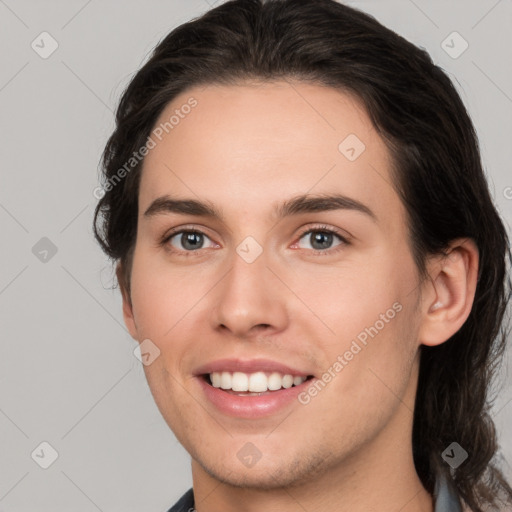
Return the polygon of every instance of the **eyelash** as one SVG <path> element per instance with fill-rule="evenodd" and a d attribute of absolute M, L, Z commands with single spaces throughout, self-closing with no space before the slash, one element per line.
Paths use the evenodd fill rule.
<path fill-rule="evenodd" d="M 300 241 L 304 236 L 316 232 L 332 234 L 340 239 L 341 243 L 333 248 L 324 250 L 309 250 L 314 256 L 321 256 L 327 254 L 334 254 L 351 244 L 346 237 L 342 236 L 340 232 L 324 225 L 320 225 L 312 228 L 311 227 L 301 232 L 297 240 L 294 245 Z M 193 233 L 203 235 L 209 239 L 208 235 L 202 231 L 192 227 L 188 228 L 184 228 L 165 234 L 159 244 L 159 245 L 165 247 L 170 253 L 181 253 L 185 257 L 192 257 L 198 255 L 199 250 L 191 251 L 178 251 L 171 247 L 168 242 L 177 235 L 185 233 Z"/>

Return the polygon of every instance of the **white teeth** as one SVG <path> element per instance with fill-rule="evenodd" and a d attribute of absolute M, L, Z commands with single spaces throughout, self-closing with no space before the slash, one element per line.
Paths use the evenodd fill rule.
<path fill-rule="evenodd" d="M 264 372 L 258 372 L 257 373 L 251 374 L 249 378 L 248 391 L 255 392 L 263 392 L 267 391 L 267 378 Z"/>
<path fill-rule="evenodd" d="M 285 389 L 302 384 L 306 379 L 306 377 L 296 376 L 289 374 L 283 374 L 276 372 L 266 373 L 261 371 L 256 373 L 248 374 L 241 372 L 227 372 L 213 372 L 209 374 L 213 387 L 241 392 L 252 392 L 256 393 L 270 391 L 275 391 L 285 387 Z"/>
<path fill-rule="evenodd" d="M 220 383 L 220 387 L 223 389 L 231 389 L 232 383 L 232 377 L 231 373 L 227 372 L 223 372 L 220 374 L 221 378 Z"/>
<path fill-rule="evenodd" d="M 221 374 L 217 372 L 215 372 L 210 375 L 212 382 L 213 387 L 217 387 L 217 388 L 221 387 L 222 379 Z"/>
<path fill-rule="evenodd" d="M 298 386 L 296 385 L 300 385 L 303 381 L 301 377 L 297 376 L 296 375 L 293 379 L 293 385 Z"/>
<path fill-rule="evenodd" d="M 282 381 L 282 385 L 284 388 L 288 388 L 292 387 L 294 378 L 293 377 L 292 375 L 286 374 L 285 376 L 284 374 Z"/>
<path fill-rule="evenodd" d="M 282 386 L 282 375 L 276 372 L 273 372 L 268 378 L 268 390 L 279 390 Z"/>
<path fill-rule="evenodd" d="M 232 385 L 231 387 L 233 391 L 248 391 L 248 388 L 249 378 L 247 374 L 240 372 L 234 372 L 232 378 Z"/>

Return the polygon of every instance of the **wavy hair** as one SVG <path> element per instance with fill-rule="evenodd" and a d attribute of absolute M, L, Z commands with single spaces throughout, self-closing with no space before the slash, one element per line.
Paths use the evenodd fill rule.
<path fill-rule="evenodd" d="M 421 346 L 420 370 L 413 424 L 413 453 L 416 470 L 425 488 L 432 493 L 437 475 L 444 473 L 459 497 L 472 511 L 497 510 L 500 494 L 507 503 L 512 503 L 512 491 L 495 461 L 498 448 L 496 430 L 490 415 L 490 388 L 506 347 L 506 312 L 511 286 L 508 268 L 511 258 L 506 230 L 494 206 L 483 171 L 476 132 L 463 103 L 446 73 L 433 63 L 428 53 L 412 44 L 365 13 L 331 0 L 231 0 L 176 28 L 159 43 L 125 89 L 116 112 L 116 125 L 102 155 L 102 181 L 110 184 L 134 152 L 144 146 L 161 112 L 177 95 L 194 86 L 212 84 L 236 85 L 251 80 L 293 79 L 332 87 L 358 98 L 392 155 L 394 185 L 406 208 L 411 249 L 421 276 L 426 279 L 425 262 L 428 255 L 444 253 L 452 240 L 466 236 L 476 241 L 480 259 L 476 296 L 468 319 L 457 333 L 438 347 Z M 101 197 L 94 214 L 94 233 L 106 254 L 119 264 L 118 278 L 129 297 L 131 260 L 135 243 L 141 161 Z M 468 459 L 456 469 L 451 471 L 440 455 L 454 440 L 470 453 Z"/>

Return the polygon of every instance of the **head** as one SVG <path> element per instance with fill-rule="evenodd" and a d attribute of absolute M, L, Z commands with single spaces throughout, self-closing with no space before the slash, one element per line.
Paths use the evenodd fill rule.
<path fill-rule="evenodd" d="M 268 487 L 295 483 L 313 470 L 324 471 L 397 430 L 399 424 L 411 420 L 414 466 L 426 489 L 432 491 L 435 476 L 443 471 L 473 511 L 494 499 L 497 484 L 512 493 L 491 461 L 497 449 L 494 425 L 489 415 L 489 385 L 506 342 L 503 320 L 509 292 L 506 264 L 509 256 L 507 235 L 488 192 L 474 127 L 451 81 L 427 54 L 365 14 L 331 0 L 233 0 L 172 31 L 157 47 L 123 93 L 116 115 L 116 127 L 102 155 L 105 191 L 96 208 L 95 232 L 100 245 L 116 264 L 127 326 L 137 340 L 151 339 L 162 355 L 145 369 L 150 387 L 163 416 L 195 460 L 216 477 L 234 485 Z M 331 379 L 315 396 L 305 393 L 302 406 L 288 418 L 266 417 L 253 422 L 215 416 L 194 398 L 201 392 L 194 371 L 211 360 L 224 357 L 254 358 L 262 355 L 299 367 L 319 380 L 330 369 Z M 467 460 L 451 473 L 440 455 L 454 440 L 470 454 Z M 250 441 L 265 456 L 250 471 L 235 461 L 237 452 Z M 354 355 L 337 370 L 334 365 L 347 350 Z M 178 229 L 201 232 L 183 239 Z"/>

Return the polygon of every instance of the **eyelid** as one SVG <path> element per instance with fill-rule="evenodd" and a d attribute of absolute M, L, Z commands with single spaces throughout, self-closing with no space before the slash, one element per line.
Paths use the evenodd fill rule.
<path fill-rule="evenodd" d="M 206 230 L 203 226 L 199 226 L 194 224 L 187 224 L 185 225 L 181 225 L 177 227 L 171 229 L 165 232 L 165 234 L 161 236 L 162 241 L 167 240 L 173 236 L 180 233 L 185 232 L 195 232 L 203 234 L 207 236 Z"/>
<path fill-rule="evenodd" d="M 300 232 L 299 239 L 305 235 L 309 233 L 317 231 L 318 232 L 326 232 L 334 234 L 338 236 L 342 240 L 348 243 L 351 237 L 348 233 L 337 228 L 333 227 L 323 224 L 316 224 L 318 225 L 313 225 L 305 228 Z"/>

